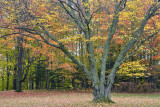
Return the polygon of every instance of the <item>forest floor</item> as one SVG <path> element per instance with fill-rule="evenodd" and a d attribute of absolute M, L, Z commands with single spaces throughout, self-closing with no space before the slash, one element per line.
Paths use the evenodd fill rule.
<path fill-rule="evenodd" d="M 160 93 L 135 94 L 125 93 L 112 93 L 112 100 L 116 102 L 113 104 L 97 103 L 93 103 L 91 102 L 93 98 L 92 93 L 81 92 L 63 91 L 47 91 L 43 90 L 35 91 L 27 91 L 27 90 L 20 93 L 19 93 L 12 91 L 0 91 L 0 107 L 160 107 Z"/>

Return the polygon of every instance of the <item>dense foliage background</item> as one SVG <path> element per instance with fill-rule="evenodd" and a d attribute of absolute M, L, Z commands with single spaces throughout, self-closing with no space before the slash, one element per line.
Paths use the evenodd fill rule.
<path fill-rule="evenodd" d="M 57 39 L 63 43 L 73 55 L 89 68 L 88 60 L 87 59 L 88 55 L 86 51 L 86 47 L 85 43 L 88 42 L 83 36 L 84 36 L 81 30 L 75 26 L 72 19 L 70 19 L 67 13 L 60 6 L 56 0 L 26 0 L 25 5 L 17 6 L 19 0 L 2 0 L 0 9 L 3 11 L 0 14 L 1 20 L 0 37 L 0 88 L 2 91 L 7 90 L 16 90 L 16 85 L 17 77 L 21 77 L 22 88 L 23 90 L 40 89 L 55 89 L 84 90 L 91 89 L 92 86 L 91 82 L 86 75 L 84 71 L 71 61 L 63 52 L 44 43 L 41 38 L 33 34 L 34 38 L 29 38 L 28 32 L 23 35 L 19 34 L 13 34 L 13 31 L 17 31 L 24 32 L 16 28 L 20 26 L 31 26 L 36 29 L 39 29 L 36 24 L 41 23 L 48 29 L 51 34 L 56 35 Z M 145 42 L 138 50 L 135 55 L 131 57 L 119 67 L 112 90 L 116 92 L 158 92 L 160 88 L 160 43 L 160 35 L 158 32 L 154 37 Z M 108 60 L 106 66 L 106 74 L 110 73 L 112 67 L 124 44 L 132 38 L 132 35 L 140 24 L 146 11 L 152 2 L 151 0 L 132 0 L 127 2 L 126 7 L 120 14 L 120 16 L 117 30 L 111 43 Z M 93 35 L 91 39 L 94 43 L 94 49 L 97 67 L 100 73 L 101 63 L 101 59 L 98 58 L 102 56 L 103 49 L 103 45 L 107 37 L 109 25 L 113 19 L 113 1 L 100 0 L 94 1 L 90 0 L 90 4 L 92 8 L 90 11 L 94 13 L 93 15 L 92 24 Z M 143 34 L 144 37 L 149 35 L 155 30 L 160 28 L 160 16 L 158 15 L 148 21 Z M 18 15 L 20 11 L 24 13 L 21 18 Z M 19 75 L 18 71 L 21 67 L 22 72 Z M 6 36 L 8 33 L 12 33 L 12 35 Z M 54 41 L 49 40 L 53 45 Z M 132 49 L 128 54 L 132 53 Z M 28 37 L 24 36 L 28 34 Z"/>

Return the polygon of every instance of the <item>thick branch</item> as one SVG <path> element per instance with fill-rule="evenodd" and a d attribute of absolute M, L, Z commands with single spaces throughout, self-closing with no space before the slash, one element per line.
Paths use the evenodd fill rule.
<path fill-rule="evenodd" d="M 108 37 L 106 41 L 104 46 L 104 50 L 102 58 L 101 73 L 100 77 L 101 75 L 101 85 L 102 87 L 105 81 L 105 77 L 106 65 L 108 54 L 109 49 L 111 41 L 116 30 L 118 22 L 119 14 L 120 10 L 116 10 L 119 9 L 121 9 L 116 6 L 118 4 L 115 4 L 115 7 L 117 7 L 117 9 L 115 9 L 114 16 L 112 22 L 112 23 L 109 28 L 108 33 L 109 31 Z M 103 92 L 105 91 L 101 91 Z M 104 93 L 100 93 L 102 94 Z"/>
<path fill-rule="evenodd" d="M 67 49 L 65 49 L 64 45 L 60 42 L 48 32 L 45 28 L 46 27 L 41 26 L 41 27 L 44 31 L 45 34 L 60 45 L 61 46 L 55 45 L 46 40 L 41 34 L 36 31 L 35 32 L 37 33 L 32 33 L 34 34 L 36 34 L 40 36 L 44 41 L 43 41 L 31 36 L 25 35 L 23 36 L 27 36 L 35 39 L 42 42 L 46 43 L 51 46 L 61 49 L 72 61 L 80 67 L 83 68 L 83 69 L 86 73 L 90 80 L 92 80 L 92 77 L 90 73 L 86 67 L 73 56 L 69 53 Z M 23 30 L 32 34 L 31 32 L 23 28 Z"/>
<path fill-rule="evenodd" d="M 93 81 L 93 79 L 89 71 L 86 67 L 87 66 L 83 66 L 85 65 L 83 64 L 79 61 L 73 56 L 72 56 L 70 52 L 68 52 L 67 48 L 66 50 L 64 46 L 60 46 L 60 48 L 72 61 L 85 71 L 90 80 Z"/>
<path fill-rule="evenodd" d="M 116 60 L 116 61 L 110 74 L 109 73 L 109 77 L 107 81 L 112 81 L 112 83 L 113 83 L 116 73 L 116 72 L 118 68 L 121 64 L 123 62 L 120 62 L 124 59 L 125 60 L 126 53 L 132 48 L 134 44 L 138 41 L 138 37 L 140 37 L 143 32 L 145 26 L 147 22 L 150 18 L 154 16 L 154 15 L 158 9 L 159 7 L 159 3 L 158 5 L 154 4 L 152 4 L 150 8 L 148 10 L 145 16 L 144 21 L 143 19 L 140 27 L 137 31 L 133 39 L 132 39 L 124 46 L 117 59 Z M 148 39 L 149 39 L 149 37 L 145 38 Z M 141 43 L 140 44 L 141 46 Z"/>

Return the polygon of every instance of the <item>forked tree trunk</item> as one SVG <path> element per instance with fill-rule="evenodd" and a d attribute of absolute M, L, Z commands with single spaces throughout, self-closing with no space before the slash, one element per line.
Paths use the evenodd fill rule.
<path fill-rule="evenodd" d="M 111 82 L 108 82 L 107 86 L 105 83 L 104 85 L 103 89 L 104 88 L 103 90 L 102 87 L 98 87 L 100 88 L 98 90 L 94 89 L 93 88 L 93 93 L 94 99 L 93 97 L 93 102 L 98 102 L 111 103 L 115 103 L 111 100 L 111 96 L 110 93 L 111 95 L 111 90 L 113 83 L 114 82 L 109 81 Z"/>
<path fill-rule="evenodd" d="M 93 102 L 99 102 L 110 103 L 114 103 L 111 98 L 111 89 L 114 82 L 115 77 L 116 73 L 117 70 L 120 64 L 119 61 L 122 57 L 119 56 L 109 75 L 105 82 L 104 81 L 103 86 L 100 86 L 103 84 L 101 83 L 102 84 L 98 86 L 100 87 L 97 89 L 99 90 L 93 89 L 93 95 L 94 97 Z"/>
<path fill-rule="evenodd" d="M 100 94 L 101 90 L 99 87 L 99 90 L 95 90 L 94 88 L 93 93 L 94 99 L 93 97 L 93 102 L 99 102 L 110 103 L 114 103 L 111 99 L 111 98 L 110 94 L 112 85 L 111 82 L 109 85 L 104 87 L 104 91 L 105 90 L 103 94 Z"/>

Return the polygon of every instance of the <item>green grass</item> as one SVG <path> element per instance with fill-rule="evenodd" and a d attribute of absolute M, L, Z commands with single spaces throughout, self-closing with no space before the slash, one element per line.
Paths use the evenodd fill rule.
<path fill-rule="evenodd" d="M 148 98 L 146 97 L 151 98 L 159 98 L 160 100 L 160 93 L 149 93 L 151 94 L 147 93 L 132 93 L 134 94 L 130 93 L 112 93 L 112 96 L 115 97 L 139 97 L 140 98 L 141 97 Z"/>

